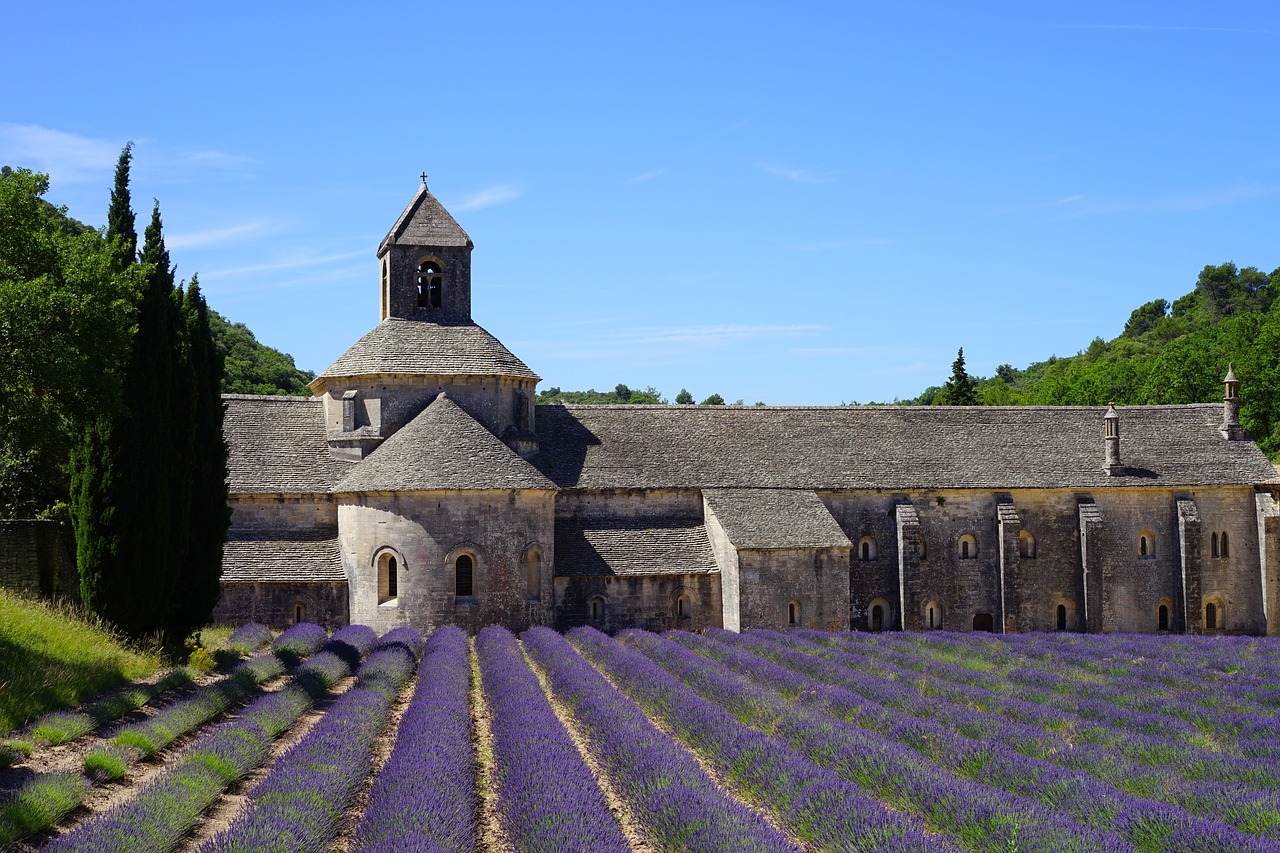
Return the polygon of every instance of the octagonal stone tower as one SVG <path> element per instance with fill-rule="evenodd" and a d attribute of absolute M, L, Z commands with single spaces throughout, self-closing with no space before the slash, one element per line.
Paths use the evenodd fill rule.
<path fill-rule="evenodd" d="M 327 439 L 334 457 L 351 461 L 363 459 L 443 392 L 487 429 L 525 457 L 537 450 L 533 423 L 535 390 L 539 377 L 471 318 L 471 240 L 424 183 L 379 246 L 380 292 L 380 322 L 310 384 L 311 391 L 324 400 Z"/>

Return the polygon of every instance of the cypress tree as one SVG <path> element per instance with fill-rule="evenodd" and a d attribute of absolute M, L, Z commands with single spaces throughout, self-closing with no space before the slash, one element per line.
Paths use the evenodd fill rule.
<path fill-rule="evenodd" d="M 207 621 L 219 597 L 223 547 L 230 519 L 226 479 L 228 450 L 223 431 L 224 407 L 221 397 L 223 359 L 212 339 L 208 310 L 195 276 L 182 296 L 181 315 L 183 345 L 179 372 L 185 385 L 180 400 L 189 407 L 189 428 L 185 456 L 174 469 L 187 482 L 183 499 L 187 508 L 182 522 L 186 538 L 185 557 L 171 576 L 169 614 L 165 637 L 172 646 L 180 643 Z"/>
<path fill-rule="evenodd" d="M 131 636 L 140 637 L 163 630 L 172 565 L 186 558 L 185 552 L 174 555 L 172 488 L 175 456 L 171 415 L 173 364 L 178 343 L 174 283 L 157 203 L 146 232 L 142 259 L 145 275 L 131 351 L 123 376 L 122 410 L 114 415 L 104 413 L 88 433 L 77 455 L 77 473 L 75 478 L 77 550 L 82 596 L 87 607 Z M 179 532 L 179 542 L 185 542 L 185 531 Z"/>
<path fill-rule="evenodd" d="M 107 239 L 111 243 L 114 271 L 121 271 L 136 263 L 137 239 L 135 216 L 131 206 L 131 196 L 129 188 L 132 142 L 128 142 L 118 158 L 107 223 Z"/>
<path fill-rule="evenodd" d="M 956 406 L 963 405 L 968 406 L 979 405 L 976 384 L 972 378 L 967 374 L 963 352 L 963 348 L 959 348 L 957 359 L 953 362 L 951 378 L 944 385 L 947 404 Z"/>

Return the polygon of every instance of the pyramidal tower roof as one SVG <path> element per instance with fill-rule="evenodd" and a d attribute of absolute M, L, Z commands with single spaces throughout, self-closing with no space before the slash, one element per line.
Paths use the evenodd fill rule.
<path fill-rule="evenodd" d="M 418 192 L 397 220 L 380 245 L 377 255 L 382 256 L 391 246 L 474 247 L 471 239 L 453 217 L 429 191 L 424 178 Z"/>

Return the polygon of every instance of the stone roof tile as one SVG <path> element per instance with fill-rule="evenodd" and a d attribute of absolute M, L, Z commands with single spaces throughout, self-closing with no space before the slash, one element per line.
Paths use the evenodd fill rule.
<path fill-rule="evenodd" d="M 698 574 L 717 573 L 718 569 L 704 525 L 700 521 L 665 519 L 642 520 L 626 519 L 557 519 L 555 533 L 555 563 L 557 576 L 624 576 Z"/>
<path fill-rule="evenodd" d="M 362 337 L 320 375 L 312 387 L 317 389 L 325 379 L 375 375 L 399 375 L 403 376 L 442 375 L 504 376 L 538 380 L 538 376 L 488 332 L 474 323 L 447 324 L 397 318 L 388 318 Z"/>
<path fill-rule="evenodd" d="M 469 247 L 473 245 L 469 237 L 452 216 L 428 190 L 424 182 L 414 198 L 402 213 L 380 245 L 378 255 L 382 255 L 387 247 L 395 245 L 430 247 Z"/>
<path fill-rule="evenodd" d="M 1095 488 L 1208 486 L 1275 482 L 1275 471 L 1253 441 L 1225 441 L 1218 432 L 1222 417 L 1221 404 L 1120 407 L 1121 457 L 1127 468 L 1119 477 L 1104 474 L 1103 407 L 946 407 L 868 406 L 856 407 L 614 406 L 540 405 L 535 416 L 541 450 L 532 462 L 562 488 L 776 488 L 780 489 Z"/>
<path fill-rule="evenodd" d="M 772 489 L 705 489 L 702 495 L 731 542 L 740 549 L 849 548 L 851 543 L 820 498 L 813 491 Z"/>
<path fill-rule="evenodd" d="M 322 401 L 314 398 L 244 395 L 222 395 L 226 407 L 224 431 L 229 447 L 229 488 L 232 493 L 327 493 L 352 463 L 335 460 L 330 454 L 327 442 Z"/>
<path fill-rule="evenodd" d="M 327 582 L 347 582 L 340 555 L 336 529 L 323 528 L 299 530 L 284 529 L 231 528 L 224 546 L 222 583 Z"/>
<path fill-rule="evenodd" d="M 442 393 L 416 417 L 386 440 L 370 455 L 354 465 L 334 488 L 335 492 L 531 489 L 554 490 L 555 485 Z"/>

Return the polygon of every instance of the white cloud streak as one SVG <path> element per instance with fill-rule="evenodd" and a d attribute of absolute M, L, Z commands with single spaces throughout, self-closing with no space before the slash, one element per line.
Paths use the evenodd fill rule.
<path fill-rule="evenodd" d="M 171 249 L 200 248 L 234 242 L 242 238 L 256 236 L 269 230 L 269 223 L 264 220 L 258 220 L 238 225 L 217 229 L 207 229 L 199 231 L 166 235 L 165 240 L 167 246 Z"/>
<path fill-rule="evenodd" d="M 820 173 L 805 169 L 796 169 L 768 163 L 759 163 L 759 167 L 769 173 L 789 181 L 801 183 L 831 183 L 840 176 L 841 172 L 830 172 Z"/>
<path fill-rule="evenodd" d="M 645 182 L 664 174 L 665 169 L 655 169 L 628 179 L 623 182 L 624 185 L 633 185 Z"/>
<path fill-rule="evenodd" d="M 1143 214 L 1180 214 L 1231 206 L 1274 195 L 1280 192 L 1280 186 L 1246 184 L 1229 188 L 1142 198 L 1108 200 L 1085 202 L 1081 196 L 1071 197 L 1058 203 L 1071 202 L 1075 207 L 1062 215 L 1068 218 L 1130 213 Z"/>
<path fill-rule="evenodd" d="M 506 183 L 496 184 L 473 193 L 460 201 L 450 205 L 450 209 L 460 212 L 471 211 L 511 202 L 523 195 L 523 188 L 515 184 Z"/>
<path fill-rule="evenodd" d="M 52 181 L 71 183 L 99 180 L 111 171 L 124 145 L 122 141 L 96 139 L 68 132 L 31 125 L 0 123 L 0 162 L 13 167 L 24 167 L 49 174 Z"/>

